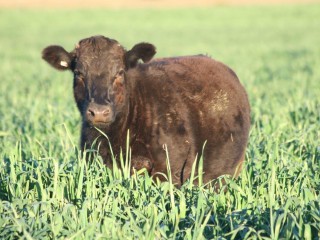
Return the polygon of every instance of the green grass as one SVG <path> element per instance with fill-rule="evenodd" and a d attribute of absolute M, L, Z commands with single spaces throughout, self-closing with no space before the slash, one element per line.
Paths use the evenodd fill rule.
<path fill-rule="evenodd" d="M 320 5 L 300 6 L 254 7 L 220 7 L 204 9 L 164 10 L 0 10 L 0 76 L 0 239 L 184 239 L 318 239 L 320 230 L 320 166 Z M 205 186 L 194 186 L 187 182 L 180 190 L 168 182 L 154 184 L 148 176 L 129 176 L 127 171 L 105 169 L 99 158 L 88 164 L 80 156 L 78 149 L 80 118 L 73 99 L 71 73 L 56 72 L 41 60 L 40 51 L 49 44 L 60 44 L 71 50 L 79 39 L 98 34 L 102 34 L 116 39 L 129 48 L 139 41 L 146 41 L 156 44 L 159 57 L 205 53 L 233 67 L 248 91 L 252 109 L 252 125 L 244 169 L 237 180 L 227 179 L 229 191 L 218 193 Z"/>

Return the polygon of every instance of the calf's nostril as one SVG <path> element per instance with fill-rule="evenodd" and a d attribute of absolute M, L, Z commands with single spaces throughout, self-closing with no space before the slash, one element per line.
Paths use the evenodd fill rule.
<path fill-rule="evenodd" d="M 103 111 L 103 115 L 106 116 L 110 113 L 110 109 L 106 109 Z"/>
<path fill-rule="evenodd" d="M 95 116 L 95 112 L 93 110 L 89 109 L 88 109 L 87 113 L 90 117 L 94 117 Z"/>

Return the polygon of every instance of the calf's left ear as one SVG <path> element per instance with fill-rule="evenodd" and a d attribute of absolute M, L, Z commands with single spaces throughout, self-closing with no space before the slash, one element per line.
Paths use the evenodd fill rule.
<path fill-rule="evenodd" d="M 156 49 L 155 46 L 149 43 L 140 43 L 138 44 L 137 44 L 130 50 L 126 52 L 126 64 L 127 68 L 131 68 L 136 66 L 138 62 L 139 58 L 140 59 L 144 62 L 149 62 L 156 53 Z"/>
<path fill-rule="evenodd" d="M 64 48 L 60 46 L 53 45 L 45 48 L 42 52 L 42 58 L 52 66 L 57 69 L 60 70 L 64 70 L 71 69 L 72 55 L 73 54 L 68 53 Z"/>

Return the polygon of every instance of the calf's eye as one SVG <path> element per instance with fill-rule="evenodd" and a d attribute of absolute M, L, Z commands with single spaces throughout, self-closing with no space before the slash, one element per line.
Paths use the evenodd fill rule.
<path fill-rule="evenodd" d="M 124 70 L 122 68 L 118 73 L 118 75 L 122 76 L 123 74 L 124 76 Z"/>
<path fill-rule="evenodd" d="M 81 77 L 84 75 L 78 70 L 74 70 L 74 75 L 77 77 Z"/>

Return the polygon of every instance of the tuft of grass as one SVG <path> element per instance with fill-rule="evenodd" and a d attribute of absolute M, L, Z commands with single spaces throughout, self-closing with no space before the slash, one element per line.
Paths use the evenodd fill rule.
<path fill-rule="evenodd" d="M 319 192 L 320 188 L 320 134 L 319 130 L 320 122 L 320 59 L 319 4 L 296 6 L 256 7 L 219 7 L 204 9 L 164 10 L 109 10 L 101 9 L 77 10 L 0 10 L 0 70 L 1 74 L 0 129 L 0 239 L 7 239 L 318 239 L 320 230 Z M 51 44 L 60 44 L 71 50 L 79 39 L 96 34 L 102 34 L 117 39 L 129 48 L 138 42 L 147 41 L 156 44 L 159 57 L 206 53 L 230 65 L 237 73 L 248 92 L 251 104 L 251 129 L 245 164 L 238 179 L 222 176 L 216 181 L 225 182 L 227 187 L 214 191 L 215 183 L 203 184 L 201 174 L 205 170 L 200 152 L 198 165 L 194 164 L 191 178 L 179 188 L 173 185 L 169 175 L 167 182 L 153 181 L 144 170 L 130 176 L 130 148 L 123 149 L 121 155 L 112 157 L 121 163 L 119 168 L 108 169 L 93 149 L 81 155 L 78 148 L 80 117 L 73 100 L 71 75 L 54 71 L 41 60 L 40 53 L 43 48 Z M 86 154 L 94 156 L 90 162 L 86 162 Z M 168 156 L 164 161 L 171 162 Z"/>

